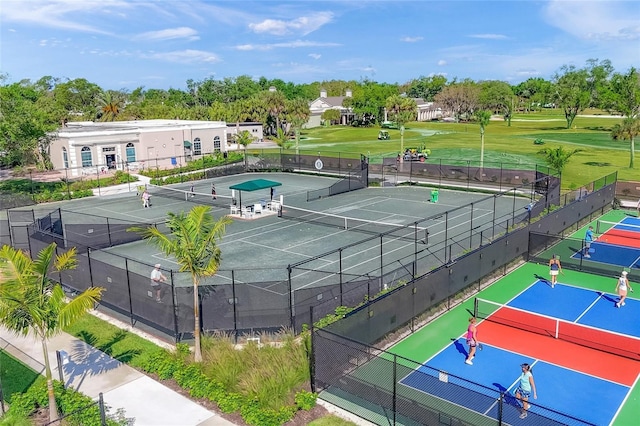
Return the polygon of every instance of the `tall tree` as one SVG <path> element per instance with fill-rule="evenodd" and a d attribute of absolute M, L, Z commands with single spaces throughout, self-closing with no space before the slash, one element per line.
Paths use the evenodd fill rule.
<path fill-rule="evenodd" d="M 474 116 L 478 123 L 480 127 L 481 142 L 480 161 L 480 169 L 483 169 L 484 154 L 485 130 L 486 126 L 490 123 L 491 112 L 486 110 L 479 110 L 475 112 Z"/>
<path fill-rule="evenodd" d="M 482 81 L 480 85 L 479 103 L 481 108 L 490 110 L 497 114 L 502 114 L 509 127 L 511 126 L 511 120 L 515 101 L 514 100 L 515 96 L 511 86 L 507 83 L 502 81 Z"/>
<path fill-rule="evenodd" d="M 286 120 L 291 126 L 295 134 L 295 144 L 296 154 L 299 154 L 299 143 L 301 128 L 309 121 L 310 113 L 309 104 L 303 98 L 297 98 L 295 99 L 285 101 L 286 111 Z"/>
<path fill-rule="evenodd" d="M 195 345 L 194 358 L 197 363 L 202 361 L 200 330 L 199 293 L 199 284 L 203 278 L 215 275 L 218 270 L 223 255 L 217 242 L 224 236 L 226 226 L 231 223 L 231 219 L 226 215 L 215 221 L 209 206 L 195 206 L 187 213 L 183 212 L 176 214 L 169 212 L 166 225 L 169 230 L 167 235 L 153 225 L 147 228 L 133 227 L 128 230 L 140 233 L 144 239 L 148 240 L 159 248 L 165 255 L 174 257 L 179 266 L 179 271 L 189 273 L 192 279 L 193 289 L 194 331 Z"/>
<path fill-rule="evenodd" d="M 635 154 L 635 137 L 640 134 L 640 118 L 626 117 L 621 123 L 617 124 L 612 128 L 611 135 L 612 139 L 617 140 L 628 140 L 630 143 L 630 157 L 629 168 L 634 168 Z"/>
<path fill-rule="evenodd" d="M 445 86 L 447 81 L 446 77 L 439 75 L 426 77 L 422 76 L 407 83 L 405 90 L 407 96 L 414 98 L 421 98 L 427 101 L 434 101 L 436 96 Z"/>
<path fill-rule="evenodd" d="M 463 117 L 470 118 L 473 113 L 478 107 L 480 89 L 478 85 L 471 81 L 467 80 L 459 83 L 455 82 L 445 87 L 436 97 L 436 102 L 442 106 L 444 110 L 453 112 L 455 118 L 457 122 Z"/>
<path fill-rule="evenodd" d="M 58 126 L 57 119 L 54 114 L 49 114 L 42 101 L 43 97 L 30 83 L 15 83 L 0 87 L 0 150 L 4 152 L 3 161 L 8 166 L 24 166 L 36 164 L 42 169 L 46 169 L 51 164 L 48 160 L 48 150 L 51 133 L 56 130 Z M 51 101 L 47 105 L 52 106 Z"/>
<path fill-rule="evenodd" d="M 589 72 L 585 69 L 577 69 L 573 66 L 565 66 L 560 69 L 561 74 L 557 73 L 554 77 L 555 94 L 554 95 L 556 104 L 563 109 L 568 129 L 570 128 L 576 116 L 591 104 L 592 94 L 589 82 Z"/>
<path fill-rule="evenodd" d="M 610 82 L 611 94 L 611 107 L 616 110 L 622 113 L 625 117 L 636 118 L 640 115 L 640 74 L 636 68 L 632 67 L 626 74 L 614 74 Z"/>
<path fill-rule="evenodd" d="M 58 419 L 58 412 L 54 392 L 52 375 L 48 351 L 48 340 L 76 321 L 95 305 L 100 299 L 103 288 L 91 287 L 67 303 L 62 287 L 48 277 L 48 273 L 74 269 L 77 265 L 75 248 L 56 256 L 56 244 L 52 243 L 40 251 L 34 261 L 24 252 L 6 245 L 0 249 L 0 264 L 2 275 L 0 287 L 0 322 L 9 330 L 17 334 L 25 335 L 32 334 L 40 340 L 44 358 L 49 404 L 49 418 L 51 422 Z"/>
<path fill-rule="evenodd" d="M 125 102 L 125 96 L 120 92 L 109 90 L 101 92 L 97 99 L 98 105 L 98 117 L 100 121 L 115 121 L 119 116 Z"/>

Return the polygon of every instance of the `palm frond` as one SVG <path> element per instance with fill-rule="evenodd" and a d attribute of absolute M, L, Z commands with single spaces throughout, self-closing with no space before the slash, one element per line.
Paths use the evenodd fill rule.
<path fill-rule="evenodd" d="M 88 311 L 94 308 L 96 303 L 100 300 L 102 293 L 105 289 L 101 287 L 91 287 L 76 297 L 61 309 L 59 315 L 60 327 L 63 328 L 67 327 L 72 324 Z M 58 286 L 55 291 L 63 292 L 62 287 Z"/>

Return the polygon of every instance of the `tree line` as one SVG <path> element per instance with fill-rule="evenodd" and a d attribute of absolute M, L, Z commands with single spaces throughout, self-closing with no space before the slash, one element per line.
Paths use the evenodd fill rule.
<path fill-rule="evenodd" d="M 422 76 L 403 84 L 379 83 L 371 80 L 347 81 L 335 80 L 300 84 L 265 78 L 254 79 L 247 75 L 219 80 L 208 78 L 201 81 L 187 80 L 185 90 L 171 88 L 167 90 L 139 87 L 130 91 L 105 89 L 83 78 L 67 79 L 45 76 L 36 81 L 24 80 L 9 84 L 7 76 L 0 76 L 0 128 L 2 136 L 0 141 L 1 163 L 6 166 L 36 165 L 42 169 L 51 168 L 47 150 L 55 131 L 70 121 L 109 121 L 158 119 L 217 120 L 230 123 L 262 122 L 267 136 L 286 148 L 292 134 L 297 136 L 310 116 L 309 103 L 325 90 L 328 96 L 344 96 L 349 89 L 353 96 L 344 99 L 343 106 L 350 109 L 354 116 L 353 125 L 368 126 L 379 124 L 386 116 L 400 125 L 415 120 L 417 109 L 415 98 L 435 103 L 457 120 L 478 120 L 484 129 L 487 113 L 502 115 L 509 125 L 515 112 L 529 113 L 546 107 L 560 108 L 564 113 L 567 129 L 571 127 L 576 116 L 587 108 L 599 108 L 625 117 L 617 132 L 618 137 L 632 140 L 639 130 L 638 117 L 640 110 L 640 73 L 633 67 L 624 72 L 616 72 L 610 61 L 591 59 L 582 67 L 567 65 L 561 67 L 550 80 L 531 78 L 516 85 L 496 80 L 474 81 L 469 79 L 449 81 L 445 76 Z M 327 110 L 321 118 L 330 123 L 340 121 L 340 110 Z"/>

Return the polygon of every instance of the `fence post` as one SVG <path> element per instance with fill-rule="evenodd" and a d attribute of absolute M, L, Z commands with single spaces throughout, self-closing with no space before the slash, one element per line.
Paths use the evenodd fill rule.
<path fill-rule="evenodd" d="M 392 412 L 393 420 L 392 425 L 396 425 L 397 400 L 397 354 L 394 354 L 393 367 L 393 383 Z"/>
<path fill-rule="evenodd" d="M 107 426 L 106 415 L 106 411 L 103 397 L 103 393 L 99 393 L 99 400 L 100 418 L 101 426 Z"/>
<path fill-rule="evenodd" d="M 127 282 L 127 289 L 129 301 L 130 319 L 130 320 L 132 327 L 135 323 L 133 316 L 132 296 L 131 293 L 131 285 L 129 272 L 128 263 L 129 259 L 125 257 L 124 259 L 125 261 L 125 270 Z"/>
<path fill-rule="evenodd" d="M 315 375 L 315 341 L 314 316 L 314 312 L 313 314 L 314 307 L 312 304 L 310 307 L 310 316 L 309 320 L 310 326 L 310 341 L 309 365 L 310 381 L 311 391 L 316 394 Z"/>

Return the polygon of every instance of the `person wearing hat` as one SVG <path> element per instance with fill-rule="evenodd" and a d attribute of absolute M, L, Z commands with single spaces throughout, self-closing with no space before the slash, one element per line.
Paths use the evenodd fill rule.
<path fill-rule="evenodd" d="M 625 301 L 627 294 L 628 289 L 633 292 L 633 290 L 630 285 L 627 275 L 628 275 L 627 271 L 622 271 L 621 275 L 618 279 L 616 287 L 616 290 L 619 296 L 619 301 L 615 304 L 618 308 L 625 305 Z"/>
<path fill-rule="evenodd" d="M 527 363 L 521 363 L 522 373 L 519 379 L 519 385 L 515 392 L 515 396 L 522 404 L 520 418 L 523 419 L 527 417 L 527 411 L 530 406 L 528 402 L 532 392 L 534 399 L 537 399 L 537 394 L 531 366 Z"/>
<path fill-rule="evenodd" d="M 167 280 L 166 276 L 163 275 L 161 269 L 161 264 L 157 263 L 159 264 L 155 264 L 154 268 L 151 273 L 150 277 L 151 281 L 151 286 L 155 293 L 156 301 L 161 304 L 161 283 L 166 282 Z"/>

